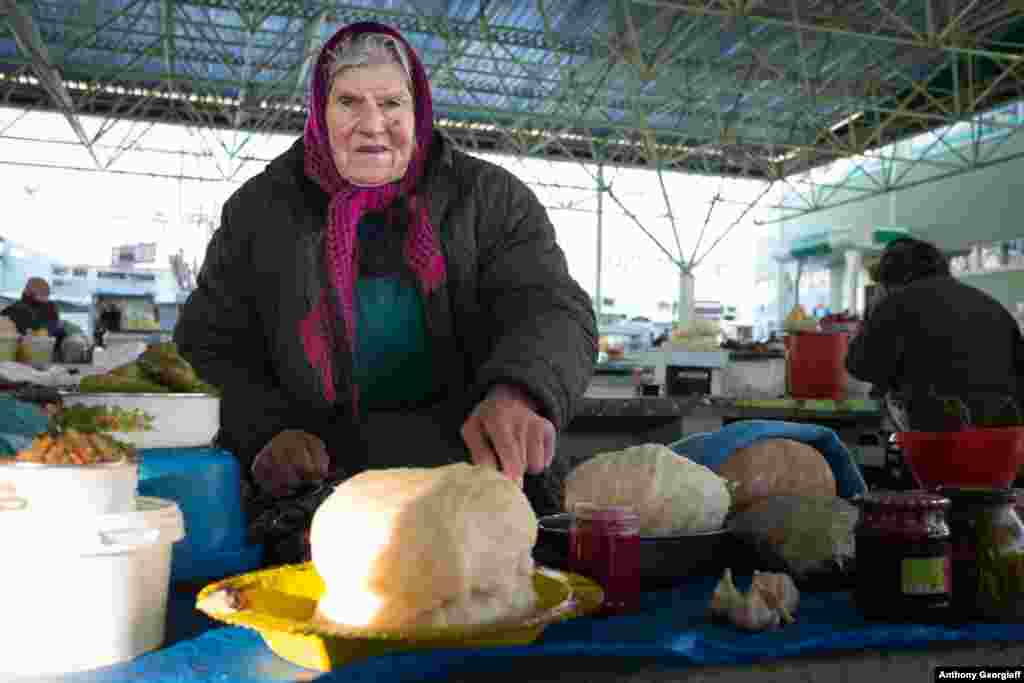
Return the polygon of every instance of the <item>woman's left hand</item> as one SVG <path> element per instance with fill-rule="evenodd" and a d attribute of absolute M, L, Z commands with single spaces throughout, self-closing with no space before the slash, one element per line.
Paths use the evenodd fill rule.
<path fill-rule="evenodd" d="M 536 474 L 545 470 L 553 460 L 555 444 L 555 430 L 553 424 L 539 414 L 535 402 L 528 394 L 517 387 L 503 384 L 494 386 L 485 399 L 478 404 L 462 427 L 461 434 L 470 452 L 473 463 L 490 465 L 498 469 L 511 479 L 522 485 L 525 472 Z"/>

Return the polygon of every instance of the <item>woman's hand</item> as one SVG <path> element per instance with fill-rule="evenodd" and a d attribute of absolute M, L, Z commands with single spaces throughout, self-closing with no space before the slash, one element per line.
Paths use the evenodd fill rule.
<path fill-rule="evenodd" d="M 323 442 L 317 437 L 304 431 L 294 430 L 285 430 L 276 435 L 259 453 L 254 460 L 251 470 L 254 482 L 263 493 L 276 497 L 281 497 L 293 492 L 303 484 L 318 483 L 325 479 L 328 473 L 330 461 Z"/>
<path fill-rule="evenodd" d="M 511 479 L 522 485 L 525 472 L 536 474 L 545 470 L 553 460 L 555 445 L 555 429 L 552 423 L 540 415 L 535 402 L 528 394 L 515 386 L 507 385 L 496 385 L 476 407 L 462 427 L 461 435 L 470 451 L 472 461 L 476 464 L 487 464 L 499 469 Z"/>

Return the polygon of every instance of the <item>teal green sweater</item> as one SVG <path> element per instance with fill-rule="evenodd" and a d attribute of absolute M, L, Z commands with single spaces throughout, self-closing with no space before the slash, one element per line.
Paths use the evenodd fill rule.
<path fill-rule="evenodd" d="M 360 388 L 360 406 L 365 411 L 394 409 L 427 403 L 437 393 L 439 385 L 434 373 L 422 297 L 412 278 L 404 273 L 404 265 L 398 256 L 402 254 L 400 237 L 378 217 L 368 215 L 360 224 L 361 276 L 356 284 L 355 297 L 357 337 L 353 362 L 354 380 Z"/>

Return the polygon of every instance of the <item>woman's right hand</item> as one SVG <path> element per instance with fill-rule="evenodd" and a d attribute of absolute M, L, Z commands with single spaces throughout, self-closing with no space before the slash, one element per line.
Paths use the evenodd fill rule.
<path fill-rule="evenodd" d="M 257 455 L 253 462 L 251 470 L 254 482 L 263 493 L 275 497 L 282 497 L 294 492 L 303 484 L 317 484 L 326 479 L 329 470 L 330 460 L 323 441 L 316 436 L 300 430 L 285 430 L 276 435 Z"/>

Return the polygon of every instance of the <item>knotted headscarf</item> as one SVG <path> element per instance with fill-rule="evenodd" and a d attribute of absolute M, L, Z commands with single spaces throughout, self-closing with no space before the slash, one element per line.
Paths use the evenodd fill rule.
<path fill-rule="evenodd" d="M 436 232 L 430 222 L 427 200 L 418 193 L 433 134 L 432 98 L 426 73 L 417 55 L 398 32 L 386 26 L 372 22 L 358 22 L 342 28 L 323 46 L 311 77 L 309 108 L 304 134 L 304 173 L 330 196 L 324 245 L 330 280 L 337 299 L 333 302 L 329 291 L 324 292 L 320 303 L 303 322 L 301 331 L 307 356 L 321 376 L 325 400 L 333 402 L 336 397 L 331 359 L 333 354 L 329 324 L 334 311 L 340 310 L 349 349 L 356 349 L 356 324 L 354 290 L 359 271 L 358 227 L 365 213 L 389 209 L 401 196 L 408 211 L 408 229 L 404 246 L 405 261 L 427 296 L 446 279 L 445 263 Z M 363 33 L 379 33 L 394 37 L 404 46 L 411 73 L 415 121 L 415 145 L 409 165 L 403 177 L 397 181 L 374 187 L 357 186 L 342 178 L 335 164 L 326 119 L 333 54 L 343 42 Z M 358 400 L 357 387 L 353 386 L 353 399 Z"/>

